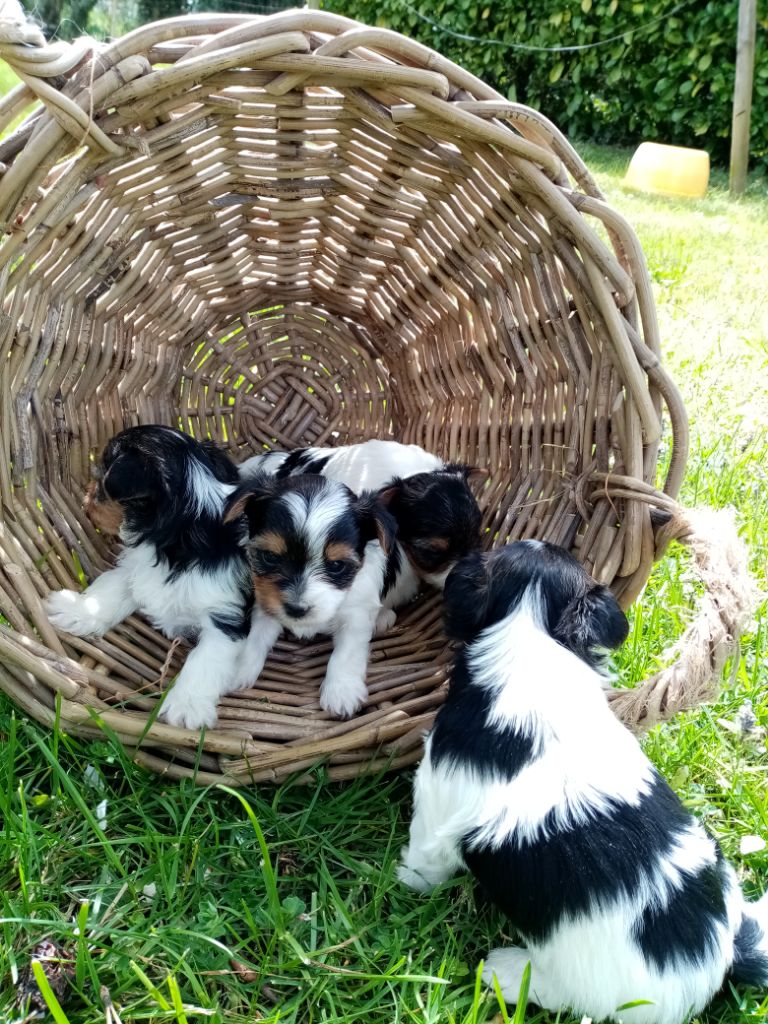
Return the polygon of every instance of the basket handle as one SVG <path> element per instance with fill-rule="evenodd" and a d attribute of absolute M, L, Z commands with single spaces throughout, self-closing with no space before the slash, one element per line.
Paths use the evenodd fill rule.
<path fill-rule="evenodd" d="M 55 84 L 56 77 L 67 73 L 93 55 L 97 43 L 84 36 L 72 43 L 60 42 L 48 43 L 37 25 L 27 17 L 18 0 L 0 0 L 0 57 L 6 61 L 32 96 L 40 100 L 52 117 L 81 144 L 87 144 L 98 154 L 121 155 L 125 150 L 104 133 L 94 122 L 90 111 L 86 111 L 72 99 L 64 95 Z M 92 94 L 93 77 L 88 95 Z"/>
<path fill-rule="evenodd" d="M 735 510 L 731 508 L 688 510 L 678 508 L 656 534 L 658 558 L 673 539 L 690 547 L 693 572 L 704 589 L 693 618 L 677 642 L 665 651 L 661 659 L 666 665 L 644 682 L 633 688 L 617 688 L 609 692 L 609 701 L 614 712 L 633 731 L 642 731 L 716 697 L 720 674 L 727 659 L 738 646 L 739 639 L 757 604 L 758 590 L 749 572 L 747 550 L 736 529 Z"/>

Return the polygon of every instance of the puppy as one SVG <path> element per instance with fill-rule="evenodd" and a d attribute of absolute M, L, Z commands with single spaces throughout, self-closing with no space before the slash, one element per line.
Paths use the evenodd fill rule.
<path fill-rule="evenodd" d="M 521 934 L 526 946 L 494 950 L 486 960 L 485 979 L 496 975 L 506 1001 L 516 1003 L 525 965 L 531 963 L 530 998 L 542 1007 L 633 1024 L 680 1024 L 702 1009 L 728 978 L 761 986 L 768 984 L 768 897 L 749 905 L 715 841 L 686 809 L 610 710 L 604 693 L 603 650 L 617 647 L 627 636 L 627 621 L 607 587 L 597 585 L 567 552 L 550 544 L 528 541 L 460 562 L 445 587 L 445 623 L 448 636 L 466 643 L 455 662 L 447 701 L 438 714 L 415 780 L 414 814 L 399 876 L 409 886 L 425 891 L 466 866 Z"/>
<path fill-rule="evenodd" d="M 267 656 L 283 628 L 303 639 L 322 633 L 333 634 L 334 645 L 320 693 L 321 707 L 334 715 L 345 718 L 356 712 L 368 694 L 365 683 L 369 646 L 387 582 L 391 575 L 396 524 L 386 508 L 371 495 L 356 496 L 344 485 L 316 474 L 280 479 L 265 473 L 251 477 L 230 499 L 224 519 L 229 522 L 244 514 L 247 518 L 249 538 L 247 552 L 256 601 L 239 683 L 246 686 L 259 676 Z"/>
<path fill-rule="evenodd" d="M 172 724 L 194 729 L 215 724 L 218 698 L 236 686 L 240 655 L 248 635 L 253 598 L 244 547 L 244 524 L 222 522 L 223 507 L 238 481 L 236 466 L 212 443 L 203 443 L 166 426 L 140 426 L 120 432 L 107 444 L 85 503 L 89 516 L 105 532 L 118 531 L 124 545 L 115 568 L 104 573 L 82 593 L 66 590 L 52 593 L 46 600 L 46 612 L 56 628 L 80 636 L 101 636 L 135 611 L 143 612 L 167 637 L 181 636 L 198 640 L 161 709 L 161 717 Z"/>
<path fill-rule="evenodd" d="M 483 472 L 460 464 L 449 463 L 417 446 L 382 440 L 371 441 L 335 448 L 303 448 L 289 453 L 273 452 L 251 458 L 240 465 L 240 475 L 245 481 L 256 472 L 274 473 L 279 479 L 313 472 L 341 482 L 358 495 L 367 489 L 377 491 L 379 500 L 388 507 L 397 524 L 397 540 L 392 563 L 392 575 L 383 595 L 383 606 L 378 618 L 377 631 L 382 633 L 396 622 L 395 610 L 416 596 L 421 580 L 441 590 L 450 569 L 459 559 L 479 546 L 481 514 L 467 481 L 474 475 Z"/>

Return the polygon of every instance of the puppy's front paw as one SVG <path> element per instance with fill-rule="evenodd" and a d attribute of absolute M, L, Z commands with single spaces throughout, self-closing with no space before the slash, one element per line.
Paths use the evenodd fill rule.
<path fill-rule="evenodd" d="M 374 635 L 380 636 L 388 632 L 394 625 L 397 619 L 397 615 L 395 611 L 391 609 L 381 608 L 378 613 L 375 626 L 375 631 Z"/>
<path fill-rule="evenodd" d="M 489 986 L 493 986 L 493 976 L 497 978 L 502 994 L 506 1003 L 513 1005 L 517 1003 L 525 969 L 530 959 L 530 955 L 526 949 L 514 947 L 493 949 L 485 960 L 482 975 L 483 982 Z M 533 1000 L 534 994 L 530 993 Z"/>
<path fill-rule="evenodd" d="M 44 602 L 44 608 L 49 619 L 56 629 L 70 633 L 77 636 L 85 636 L 102 635 L 104 631 L 92 599 L 70 590 L 62 590 L 48 595 Z"/>
<path fill-rule="evenodd" d="M 159 716 L 164 721 L 172 725 L 194 730 L 204 727 L 213 727 L 217 720 L 217 710 L 215 702 L 208 699 L 193 696 L 187 687 L 181 687 L 177 684 L 165 697 Z"/>
<path fill-rule="evenodd" d="M 352 675 L 333 674 L 329 673 L 322 684 L 320 694 L 320 704 L 321 708 L 336 717 L 345 719 L 350 717 L 358 711 L 367 697 L 368 693 L 364 680 Z"/>
<path fill-rule="evenodd" d="M 398 880 L 407 887 L 418 892 L 427 893 L 431 891 L 434 886 L 418 872 L 404 864 L 400 864 L 396 872 Z"/>

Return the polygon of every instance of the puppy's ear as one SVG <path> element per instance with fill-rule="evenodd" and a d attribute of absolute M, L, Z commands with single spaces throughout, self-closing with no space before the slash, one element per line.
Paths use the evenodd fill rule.
<path fill-rule="evenodd" d="M 169 497 L 167 485 L 162 475 L 153 464 L 130 447 L 118 455 L 102 473 L 102 487 L 108 498 L 117 502 L 154 498 L 160 501 Z"/>
<path fill-rule="evenodd" d="M 397 524 L 395 519 L 378 495 L 372 492 L 365 492 L 356 501 L 355 508 L 361 540 L 365 543 L 374 539 L 378 540 L 385 555 L 389 555 L 394 544 L 397 531 Z"/>
<path fill-rule="evenodd" d="M 402 495 L 404 485 L 404 481 L 398 477 L 394 477 L 386 486 L 382 488 L 376 493 L 376 497 L 381 504 L 394 512 Z"/>
<path fill-rule="evenodd" d="M 466 482 L 477 479 L 484 479 L 490 476 L 490 470 L 461 463 L 452 462 L 445 465 L 442 471 L 463 477 Z"/>
<path fill-rule="evenodd" d="M 592 663 L 600 650 L 612 650 L 620 646 L 627 637 L 629 627 L 627 619 L 610 590 L 605 586 L 599 584 L 592 587 L 583 595 L 570 602 L 564 610 L 553 632 L 554 638 L 585 661 Z"/>
<path fill-rule="evenodd" d="M 479 552 L 474 552 L 460 560 L 448 575 L 443 594 L 443 619 L 444 631 L 450 639 L 467 642 L 473 639 L 485 624 L 488 604 L 489 583 L 484 558 Z"/>
<path fill-rule="evenodd" d="M 259 531 L 264 515 L 267 500 L 274 496 L 275 490 L 275 479 L 268 474 L 260 474 L 238 488 L 229 498 L 224 508 L 223 523 L 229 523 L 244 515 L 248 522 L 248 532 L 250 537 L 254 536 Z"/>

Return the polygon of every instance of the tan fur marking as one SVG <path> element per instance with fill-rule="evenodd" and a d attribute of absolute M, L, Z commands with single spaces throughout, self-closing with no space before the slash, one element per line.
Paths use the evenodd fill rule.
<path fill-rule="evenodd" d="M 248 502 L 253 496 L 250 492 L 240 495 L 234 502 L 227 507 L 223 519 L 223 523 L 228 523 L 237 518 L 245 512 L 245 508 Z"/>
<path fill-rule="evenodd" d="M 327 546 L 324 553 L 327 561 L 351 561 L 355 563 L 359 563 L 359 557 L 356 551 L 350 545 L 339 542 L 334 542 Z"/>
<path fill-rule="evenodd" d="M 97 496 L 98 488 L 98 481 L 92 481 L 87 488 L 83 504 L 84 510 L 91 521 L 104 535 L 118 535 L 123 519 L 123 510 L 119 503 L 108 499 L 100 501 Z"/>
<path fill-rule="evenodd" d="M 383 523 L 378 518 L 375 521 L 377 537 L 385 555 L 389 555 L 392 547 L 392 542 L 388 536 Z"/>
<path fill-rule="evenodd" d="M 400 491 L 402 486 L 398 484 L 379 491 L 376 496 L 379 502 L 388 507 L 389 505 Z"/>
<path fill-rule="evenodd" d="M 437 537 L 419 538 L 419 546 L 424 547 L 430 546 L 429 547 L 437 551 L 444 551 L 448 549 L 450 542 L 447 538 L 436 536 Z"/>
<path fill-rule="evenodd" d="M 266 611 L 274 614 L 281 611 L 283 604 L 281 591 L 272 577 L 264 577 L 253 574 L 252 576 L 255 598 L 260 607 Z"/>
<path fill-rule="evenodd" d="M 279 555 L 285 554 L 287 550 L 285 538 L 280 534 L 273 531 L 268 531 L 263 533 L 255 535 L 251 538 L 251 545 L 259 549 Z"/>

